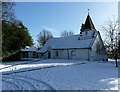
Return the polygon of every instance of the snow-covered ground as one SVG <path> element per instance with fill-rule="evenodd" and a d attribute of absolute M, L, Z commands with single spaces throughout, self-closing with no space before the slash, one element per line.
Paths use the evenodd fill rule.
<path fill-rule="evenodd" d="M 16 63 L 4 63 L 0 64 L 0 73 L 2 73 L 2 77 L 0 78 L 2 81 L 2 89 L 5 90 L 118 90 L 118 68 L 116 68 L 114 63 L 109 62 L 95 61 L 91 61 L 73 60 L 53 59 L 48 59 L 44 60 L 40 59 L 41 60 L 36 59 L 38 60 L 27 61 L 26 60 L 24 64 L 24 61 Z"/>

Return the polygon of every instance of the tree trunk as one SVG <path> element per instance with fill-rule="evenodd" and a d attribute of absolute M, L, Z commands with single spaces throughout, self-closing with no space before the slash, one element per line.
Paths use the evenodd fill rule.
<path fill-rule="evenodd" d="M 115 59 L 116 65 L 116 67 L 118 67 L 117 58 Z"/>

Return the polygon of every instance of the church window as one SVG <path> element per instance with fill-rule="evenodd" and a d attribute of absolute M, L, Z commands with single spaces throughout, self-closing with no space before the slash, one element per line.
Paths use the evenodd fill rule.
<path fill-rule="evenodd" d="M 71 56 L 75 56 L 75 50 L 72 50 L 71 52 Z"/>

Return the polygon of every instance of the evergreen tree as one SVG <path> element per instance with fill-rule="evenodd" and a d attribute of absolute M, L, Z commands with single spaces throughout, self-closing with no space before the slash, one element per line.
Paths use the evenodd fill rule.
<path fill-rule="evenodd" d="M 28 29 L 22 24 L 23 23 L 19 21 L 16 23 L 10 23 L 3 21 L 2 24 L 2 46 L 3 56 L 6 55 L 13 53 L 21 49 L 21 48 L 25 48 L 27 46 L 31 46 L 33 43 L 32 38 L 29 33 Z"/>
<path fill-rule="evenodd" d="M 16 4 L 12 2 L 3 2 L 1 3 L 0 4 L 2 4 L 2 17 L 0 17 L 0 20 L 2 20 L 2 56 L 5 57 L 3 56 L 8 56 L 14 53 L 15 53 L 21 49 L 27 47 L 25 46 L 29 46 L 33 45 L 33 41 L 31 35 L 30 37 L 29 31 L 23 24 L 22 22 L 17 20 L 15 17 L 13 6 Z"/>

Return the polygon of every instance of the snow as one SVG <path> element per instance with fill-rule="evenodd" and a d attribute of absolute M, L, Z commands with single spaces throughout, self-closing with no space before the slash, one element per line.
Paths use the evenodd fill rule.
<path fill-rule="evenodd" d="M 37 47 L 33 46 L 28 48 L 27 46 L 25 49 L 21 49 L 21 51 L 37 51 L 38 50 Z"/>
<path fill-rule="evenodd" d="M 41 59 L 39 60 L 34 60 L 34 62 L 32 62 L 30 61 L 25 64 L 23 63 L 24 64 L 19 63 L 14 65 L 16 66 L 13 66 L 13 62 L 11 65 L 10 63 L 4 64 L 4 63 L 0 65 L 3 69 L 0 69 L 0 73 L 2 73 L 2 79 L 1 77 L 2 83 L 2 89 L 5 90 L 48 90 L 118 90 L 118 68 L 115 67 L 114 63 L 108 62 L 87 61 L 77 60 L 73 60 L 55 59 Z M 12 67 L 4 68 L 6 66 L 10 66 Z"/>
<path fill-rule="evenodd" d="M 93 34 L 93 31 L 88 31 L 86 35 L 85 32 L 82 32 L 82 36 L 78 35 L 80 34 L 76 35 L 68 36 L 67 37 L 53 38 L 49 39 L 42 48 L 38 51 L 36 52 L 46 52 L 49 48 L 56 49 L 64 49 L 73 48 L 71 49 L 76 48 L 78 48 L 76 49 L 81 48 L 90 48 L 91 42 L 92 44 L 94 40 L 96 35 L 98 34 L 98 32 L 97 30 L 94 34 L 94 38 L 92 38 Z M 79 37 L 79 41 L 78 39 Z"/>

